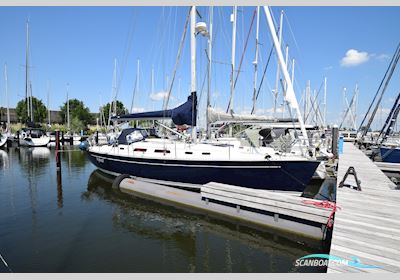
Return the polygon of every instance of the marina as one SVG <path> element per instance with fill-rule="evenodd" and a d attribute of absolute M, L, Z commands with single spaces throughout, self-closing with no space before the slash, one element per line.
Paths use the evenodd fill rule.
<path fill-rule="evenodd" d="M 307 254 L 327 251 L 317 239 L 301 237 L 295 240 L 293 234 L 265 228 L 261 229 L 227 219 L 217 218 L 198 211 L 191 211 L 124 193 L 111 187 L 115 178 L 99 171 L 88 161 L 84 152 L 66 145 L 60 154 L 61 162 L 61 182 L 56 175 L 55 149 L 44 148 L 11 148 L 7 150 L 0 150 L 0 178 L 2 185 L 0 192 L 1 224 L 0 230 L 2 254 L 12 272 L 27 272 L 241 272 L 284 272 L 325 271 L 320 268 L 299 268 L 294 266 L 295 259 Z M 309 187 L 310 194 L 318 192 L 318 185 Z M 0 264 L 0 271 L 7 272 L 8 268 Z"/>
<path fill-rule="evenodd" d="M 283 10 L 268 6 L 242 7 L 169 6 L 165 7 L 115 7 L 109 10 L 100 7 L 48 8 L 33 9 L 36 19 L 23 21 L 24 11 L 15 8 L 14 33 L 0 31 L 0 36 L 16 42 L 3 47 L 13 63 L 4 63 L 4 90 L 0 95 L 0 272 L 117 272 L 140 273 L 146 272 L 331 273 L 400 273 L 400 131 L 397 124 L 400 107 L 397 64 L 400 59 L 400 45 L 392 35 L 370 50 L 344 48 L 330 29 L 331 24 L 349 38 L 356 39 L 349 26 L 360 24 L 369 25 L 370 36 L 384 32 L 381 24 L 364 21 L 376 15 L 373 10 L 342 9 L 343 21 L 337 22 L 337 13 L 313 7 L 313 16 L 294 7 Z M 50 32 L 53 16 L 60 17 L 60 32 L 53 32 L 51 45 L 41 31 Z M 316 29 L 315 37 L 329 43 L 315 50 L 305 32 Z M 389 8 L 381 22 L 399 17 Z M 63 28 L 64 21 L 73 26 L 74 36 L 69 36 Z M 365 13 L 362 20 L 348 16 L 357 12 Z M 322 20 L 314 21 L 316 13 L 329 23 L 324 29 Z M 54 50 L 64 55 L 60 61 L 51 56 Z M 54 84 L 42 77 L 57 77 Z M 0 20 L 9 14 L 0 9 Z"/>

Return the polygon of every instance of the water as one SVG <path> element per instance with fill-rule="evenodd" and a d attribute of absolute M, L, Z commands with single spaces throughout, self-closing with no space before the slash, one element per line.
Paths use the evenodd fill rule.
<path fill-rule="evenodd" d="M 100 172 L 88 161 L 84 152 L 66 147 L 62 154 L 62 177 L 57 179 L 54 150 L 46 148 L 11 148 L 7 150 L 0 150 L 0 252 L 13 272 L 301 272 L 306 271 L 311 272 L 324 271 L 320 269 L 294 267 L 294 263 L 297 258 L 314 253 L 326 253 L 326 246 L 316 241 L 308 240 L 296 241 L 295 236 L 271 231 L 263 231 L 185 211 L 128 195 L 111 188 L 112 178 Z M 8 272 L 7 267 L 0 262 L 0 272 Z M 318 191 L 318 187 L 309 187 Z"/>

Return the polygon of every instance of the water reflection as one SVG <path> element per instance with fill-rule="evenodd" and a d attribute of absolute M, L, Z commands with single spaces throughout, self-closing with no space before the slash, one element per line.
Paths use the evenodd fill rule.
<path fill-rule="evenodd" d="M 46 147 L 35 147 L 33 148 L 18 148 L 14 150 L 17 154 L 18 160 L 23 172 L 25 172 L 25 175 L 29 178 L 40 175 L 44 174 L 49 164 L 50 160 L 50 149 Z"/>
<path fill-rule="evenodd" d="M 0 150 L 0 169 L 8 169 L 10 165 L 8 154 L 7 152 L 1 149 Z"/>
<path fill-rule="evenodd" d="M 171 253 L 178 251 L 188 263 L 187 271 L 219 271 L 234 272 L 238 271 L 281 272 L 303 272 L 298 268 L 294 267 L 294 261 L 299 257 L 309 254 L 323 251 L 322 245 L 318 242 L 298 243 L 280 234 L 255 230 L 245 226 L 219 220 L 200 214 L 191 213 L 169 206 L 164 205 L 125 194 L 111 187 L 113 178 L 97 170 L 90 175 L 87 190 L 81 196 L 83 200 L 91 201 L 97 199 L 104 200 L 116 206 L 113 210 L 112 221 L 115 228 L 139 236 L 162 243 L 162 250 L 163 262 L 167 262 L 172 258 Z"/>
<path fill-rule="evenodd" d="M 57 173 L 57 202 L 58 208 L 62 208 L 63 206 L 63 198 L 62 181 L 62 177 L 61 170 L 58 170 Z"/>

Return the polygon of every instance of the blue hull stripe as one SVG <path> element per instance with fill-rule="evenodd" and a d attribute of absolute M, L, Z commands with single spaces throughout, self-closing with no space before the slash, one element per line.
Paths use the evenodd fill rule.
<path fill-rule="evenodd" d="M 216 182 L 229 184 L 252 188 L 274 190 L 303 191 L 310 180 L 319 164 L 319 161 L 257 161 L 253 162 L 227 161 L 215 161 L 210 165 L 206 165 L 201 161 L 190 161 L 168 160 L 148 159 L 99 154 L 92 152 L 88 152 L 91 162 L 101 169 L 108 170 L 115 173 L 124 174 L 146 178 L 161 180 L 194 184 L 205 184 L 209 182 Z"/>

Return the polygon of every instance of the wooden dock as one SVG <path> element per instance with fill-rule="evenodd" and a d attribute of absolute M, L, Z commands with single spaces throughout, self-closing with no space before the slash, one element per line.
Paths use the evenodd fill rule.
<path fill-rule="evenodd" d="M 260 227 L 274 228 L 280 230 L 283 235 L 289 234 L 291 238 L 302 240 L 303 237 L 317 239 L 323 239 L 326 232 L 326 225 L 332 211 L 331 209 L 322 208 L 304 202 L 320 202 L 311 199 L 307 199 L 300 196 L 301 193 L 286 193 L 252 189 L 216 183 L 209 183 L 201 187 L 200 193 L 148 182 L 130 178 L 123 179 L 119 185 L 120 191 L 145 198 L 158 201 L 162 203 L 194 210 L 198 212 L 216 216 L 220 218 Z"/>
<path fill-rule="evenodd" d="M 336 212 L 331 244 L 330 255 L 337 256 L 351 261 L 355 256 L 363 264 L 373 266 L 379 266 L 379 268 L 361 268 L 345 265 L 337 265 L 330 263 L 327 271 L 331 273 L 338 272 L 400 272 L 400 191 L 366 155 L 351 143 L 344 143 L 344 152 L 340 156 L 338 168 L 337 182 L 338 186 L 349 167 L 353 166 L 361 183 L 361 192 L 347 187 L 337 188 L 336 203 L 341 209 Z M 355 184 L 353 175 L 345 183 Z"/>

